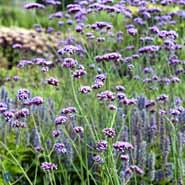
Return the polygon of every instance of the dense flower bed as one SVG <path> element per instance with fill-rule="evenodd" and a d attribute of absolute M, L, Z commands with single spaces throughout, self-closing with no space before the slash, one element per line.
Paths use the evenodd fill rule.
<path fill-rule="evenodd" d="M 81 1 L 68 5 L 66 12 L 58 12 L 48 15 L 48 21 L 57 21 L 60 26 L 58 31 L 66 37 L 51 40 L 51 51 L 46 53 L 44 49 L 41 50 L 43 55 L 21 53 L 26 46 L 18 41 L 10 40 L 12 47 L 18 49 L 21 59 L 17 61 L 17 66 L 6 74 L 17 74 L 12 78 L 6 77 L 4 85 L 1 89 L 0 98 L 1 131 L 0 152 L 2 171 L 0 182 L 13 184 L 48 185 L 92 185 L 121 185 L 168 184 L 179 185 L 185 183 L 185 113 L 184 90 L 185 74 L 184 35 L 183 29 L 184 23 L 184 1 L 178 0 L 148 1 L 124 0 L 118 1 L 106 0 L 90 1 Z M 29 3 L 23 7 L 29 11 L 47 11 L 48 6 L 57 6 L 57 1 L 51 0 L 42 4 L 36 3 Z M 36 32 L 43 33 L 41 24 L 35 27 Z M 32 41 L 26 42 L 28 49 L 32 48 Z M 46 31 L 52 36 L 54 27 Z M 47 47 L 47 43 L 43 42 L 43 47 Z M 39 42 L 36 37 L 35 42 Z M 62 30 L 64 25 L 66 29 Z"/>

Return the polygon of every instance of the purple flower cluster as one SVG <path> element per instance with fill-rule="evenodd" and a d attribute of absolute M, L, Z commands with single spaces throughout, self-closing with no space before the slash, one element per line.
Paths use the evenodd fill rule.
<path fill-rule="evenodd" d="M 98 100 L 103 101 L 114 101 L 115 97 L 114 93 L 110 91 L 106 90 L 108 91 L 104 91 L 102 92 L 97 94 L 97 96 Z"/>
<path fill-rule="evenodd" d="M 154 53 L 156 52 L 161 48 L 159 46 L 151 45 L 150 46 L 146 46 L 139 49 L 139 53 L 143 54 L 147 53 L 146 54 Z"/>
<path fill-rule="evenodd" d="M 75 67 L 78 63 L 75 59 L 71 58 L 65 58 L 62 64 L 63 69 L 64 68 L 68 68 L 71 69 Z"/>
<path fill-rule="evenodd" d="M 122 152 L 126 150 L 129 150 L 134 149 L 133 145 L 127 142 L 121 141 L 117 141 L 117 142 L 113 144 L 113 147 L 117 150 Z"/>
<path fill-rule="evenodd" d="M 56 125 L 61 125 L 67 122 L 68 120 L 69 119 L 65 116 L 61 116 L 63 115 L 56 117 L 55 122 Z"/>
<path fill-rule="evenodd" d="M 79 126 L 77 126 L 73 128 L 74 132 L 77 134 L 83 134 L 84 132 L 84 128 Z"/>
<path fill-rule="evenodd" d="M 103 151 L 107 150 L 108 145 L 107 142 L 108 141 L 102 140 L 98 141 L 97 144 L 96 148 L 99 152 L 103 152 Z"/>
<path fill-rule="evenodd" d="M 28 9 L 41 9 L 45 8 L 45 6 L 39 3 L 29 3 L 23 6 L 25 7 L 23 8 Z"/>
<path fill-rule="evenodd" d="M 56 86 L 58 86 L 59 82 L 56 78 L 52 77 L 50 77 L 47 81 L 49 85 Z"/>
<path fill-rule="evenodd" d="M 41 168 L 46 171 L 57 170 L 57 165 L 53 163 L 48 162 L 45 162 L 41 163 Z"/>
<path fill-rule="evenodd" d="M 115 129 L 113 128 L 105 128 L 104 127 L 103 132 L 105 135 L 106 136 L 110 138 L 114 138 L 116 134 Z"/>
<path fill-rule="evenodd" d="M 68 115 L 76 113 L 77 111 L 75 107 L 66 107 L 68 108 L 64 108 L 61 110 L 61 114 L 68 116 Z"/>
<path fill-rule="evenodd" d="M 83 94 L 87 94 L 90 93 L 92 89 L 91 88 L 90 86 L 83 86 L 80 88 L 80 92 Z"/>
<path fill-rule="evenodd" d="M 65 54 L 70 55 L 74 54 L 79 52 L 79 48 L 75 46 L 71 45 L 67 45 L 63 47 L 63 48 L 58 50 L 58 54 L 63 55 Z"/>
<path fill-rule="evenodd" d="M 55 145 L 55 149 L 57 153 L 61 153 L 64 154 L 68 151 L 67 150 L 65 146 L 63 143 L 56 143 Z"/>
<path fill-rule="evenodd" d="M 92 23 L 91 28 L 94 30 L 99 30 L 104 29 L 109 30 L 113 27 L 112 26 L 110 23 L 104 22 L 97 22 L 93 24 Z"/>
<path fill-rule="evenodd" d="M 87 74 L 87 72 L 83 69 L 77 69 L 79 70 L 75 70 L 72 75 L 73 77 L 74 78 L 79 79 Z"/>
<path fill-rule="evenodd" d="M 98 89 L 102 87 L 103 86 L 106 79 L 106 75 L 104 74 L 98 74 L 100 75 L 96 75 L 94 84 L 92 85 L 92 89 Z"/>
<path fill-rule="evenodd" d="M 115 52 L 113 53 L 108 53 L 101 56 L 96 56 L 96 62 L 99 62 L 97 63 L 105 61 L 108 62 L 112 61 L 116 62 L 120 61 L 122 57 L 121 54 Z"/>
<path fill-rule="evenodd" d="M 17 99 L 21 101 L 24 101 L 29 99 L 30 98 L 30 94 L 29 90 L 25 89 L 19 89 L 17 95 Z"/>

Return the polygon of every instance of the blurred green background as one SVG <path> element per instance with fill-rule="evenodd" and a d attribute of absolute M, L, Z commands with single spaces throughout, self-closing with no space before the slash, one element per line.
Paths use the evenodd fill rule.
<path fill-rule="evenodd" d="M 42 3 L 44 1 L 42 0 L 0 0 L 0 26 L 4 26 L 8 27 L 13 26 L 28 28 L 30 28 L 34 25 L 33 24 L 40 22 L 43 26 L 47 26 L 44 24 L 48 24 L 48 16 L 44 16 L 43 17 L 42 12 L 32 11 L 27 11 L 23 9 L 24 4 L 34 2 Z M 61 1 L 61 5 L 57 7 L 51 6 L 48 7 L 48 12 L 61 11 L 65 8 L 67 4 L 74 2 L 74 0 L 59 0 Z M 34 17 L 33 15 L 34 13 Z"/>

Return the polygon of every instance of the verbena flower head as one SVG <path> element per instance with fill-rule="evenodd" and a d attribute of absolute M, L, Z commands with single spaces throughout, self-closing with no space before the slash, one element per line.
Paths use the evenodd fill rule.
<path fill-rule="evenodd" d="M 134 148 L 133 145 L 127 142 L 121 141 L 117 141 L 117 142 L 113 144 L 113 147 L 117 150 L 122 152 L 126 150 L 129 150 Z"/>
<path fill-rule="evenodd" d="M 22 44 L 16 43 L 12 45 L 12 48 L 15 49 L 21 49 L 23 47 Z"/>
<path fill-rule="evenodd" d="M 138 32 L 136 28 L 132 27 L 134 28 L 128 28 L 127 30 L 128 34 L 133 35 L 131 36 L 135 36 L 137 33 Z"/>
<path fill-rule="evenodd" d="M 98 80 L 91 86 L 93 90 L 94 89 L 98 89 L 104 86 L 104 82 L 100 80 Z"/>
<path fill-rule="evenodd" d="M 17 95 L 17 99 L 21 101 L 24 101 L 29 99 L 30 97 L 30 93 L 28 89 L 19 89 Z"/>
<path fill-rule="evenodd" d="M 97 75 L 96 75 L 95 79 L 95 83 L 99 81 L 105 82 L 106 78 L 107 78 L 106 74 L 99 74 Z"/>
<path fill-rule="evenodd" d="M 107 150 L 108 144 L 106 140 L 101 140 L 97 142 L 96 149 L 101 152 Z"/>
<path fill-rule="evenodd" d="M 44 3 L 46 3 L 48 5 L 60 5 L 62 3 L 60 1 L 54 0 L 45 0 Z"/>
<path fill-rule="evenodd" d="M 30 101 L 31 105 L 38 105 L 36 106 L 43 104 L 44 102 L 43 98 L 39 96 L 35 96 L 37 97 L 33 97 Z"/>
<path fill-rule="evenodd" d="M 129 160 L 129 155 L 127 154 L 121 154 L 121 157 L 120 155 L 121 160 L 126 161 L 128 162 Z"/>
<path fill-rule="evenodd" d="M 92 30 L 93 29 L 104 29 L 109 30 L 113 27 L 112 26 L 110 23 L 104 22 L 97 22 L 91 25 Z"/>
<path fill-rule="evenodd" d="M 8 107 L 6 103 L 0 102 L 0 113 L 2 113 L 8 110 Z"/>
<path fill-rule="evenodd" d="M 159 46 L 153 45 L 149 45 L 151 46 L 146 46 L 139 49 L 139 53 L 153 53 L 157 52 L 160 48 Z"/>
<path fill-rule="evenodd" d="M 104 127 L 103 132 L 105 135 L 106 136 L 110 138 L 111 138 L 115 137 L 116 133 L 114 128 L 105 128 Z"/>
<path fill-rule="evenodd" d="M 122 92 L 118 92 L 116 95 L 119 101 L 120 100 L 124 100 L 126 98 L 126 94 Z"/>
<path fill-rule="evenodd" d="M 58 54 L 62 55 L 66 54 L 71 55 L 79 52 L 79 48 L 75 46 L 71 45 L 67 45 L 65 46 L 61 49 L 58 50 Z"/>
<path fill-rule="evenodd" d="M 53 163 L 49 162 L 45 162 L 41 163 L 41 168 L 45 171 L 57 170 L 57 165 Z"/>
<path fill-rule="evenodd" d="M 80 126 L 77 126 L 73 128 L 74 132 L 77 134 L 83 134 L 84 132 L 84 128 Z"/>
<path fill-rule="evenodd" d="M 76 60 L 72 58 L 65 58 L 62 64 L 63 69 L 64 68 L 68 68 L 71 69 L 75 67 L 78 63 L 77 60 Z"/>
<path fill-rule="evenodd" d="M 97 155 L 93 157 L 93 159 L 96 163 L 101 164 L 104 162 L 104 161 L 100 155 Z"/>
<path fill-rule="evenodd" d="M 165 94 L 163 94 L 159 96 L 156 98 L 157 101 L 162 102 L 166 102 L 168 100 L 168 96 Z"/>
<path fill-rule="evenodd" d="M 67 5 L 67 7 L 68 13 L 73 14 L 75 14 L 82 11 L 82 9 L 80 5 L 78 4 L 71 4 Z"/>
<path fill-rule="evenodd" d="M 23 8 L 28 9 L 41 9 L 45 8 L 45 6 L 39 3 L 29 3 L 23 6 L 25 7 Z"/>
<path fill-rule="evenodd" d="M 10 127 L 11 126 L 13 128 L 26 128 L 26 123 L 19 120 L 15 120 L 11 121 Z"/>
<path fill-rule="evenodd" d="M 58 86 L 59 82 L 59 80 L 53 77 L 50 77 L 47 81 L 49 85 Z"/>
<path fill-rule="evenodd" d="M 109 104 L 108 106 L 109 110 L 113 111 L 116 110 L 117 110 L 117 106 L 113 104 Z"/>
<path fill-rule="evenodd" d="M 122 92 L 125 91 L 125 87 L 120 85 L 117 85 L 116 87 L 116 91 Z"/>
<path fill-rule="evenodd" d="M 60 137 L 61 131 L 59 130 L 53 130 L 52 132 L 52 136 L 55 138 L 57 138 L 59 135 Z"/>
<path fill-rule="evenodd" d="M 23 60 L 19 61 L 19 62 L 17 66 L 19 68 L 24 68 L 25 66 L 32 65 L 34 63 L 32 61 L 28 60 Z"/>
<path fill-rule="evenodd" d="M 29 116 L 30 112 L 29 113 L 29 109 L 26 108 L 22 108 L 22 109 L 16 112 L 15 111 L 15 116 L 17 119 L 24 118 L 28 116 Z"/>
<path fill-rule="evenodd" d="M 13 76 L 13 80 L 15 81 L 19 81 L 20 79 L 20 77 L 18 76 Z"/>
<path fill-rule="evenodd" d="M 116 62 L 120 61 L 122 57 L 121 54 L 114 52 L 112 53 L 108 53 L 100 56 L 96 56 L 95 60 L 96 58 L 96 62 L 99 62 L 97 63 L 105 61 L 108 62 L 112 61 Z"/>
<path fill-rule="evenodd" d="M 103 101 L 114 101 L 115 100 L 115 96 L 113 92 L 106 90 L 108 91 L 104 91 L 102 92 L 97 94 L 97 96 L 98 100 Z"/>
<path fill-rule="evenodd" d="M 63 115 L 56 117 L 55 122 L 56 125 L 61 125 L 67 122 L 68 120 L 69 119 L 65 116 L 61 116 Z"/>
<path fill-rule="evenodd" d="M 49 19 L 53 19 L 56 18 L 60 19 L 60 18 L 64 17 L 64 16 L 63 12 L 56 12 L 54 13 L 50 15 L 49 14 Z"/>
<path fill-rule="evenodd" d="M 90 93 L 92 89 L 91 88 L 90 86 L 83 86 L 80 88 L 80 92 L 83 94 L 87 94 Z"/>
<path fill-rule="evenodd" d="M 55 146 L 55 150 L 58 154 L 59 153 L 65 154 L 67 151 L 67 150 L 64 144 L 62 143 L 56 143 Z"/>
<path fill-rule="evenodd" d="M 66 115 L 67 117 L 67 115 L 76 113 L 77 111 L 75 107 L 66 107 L 68 108 L 64 108 L 61 110 L 61 114 Z"/>
<path fill-rule="evenodd" d="M 74 78 L 79 79 L 88 73 L 83 69 L 78 69 L 80 70 L 75 70 L 72 75 L 73 77 Z"/>
<path fill-rule="evenodd" d="M 13 121 L 15 115 L 13 111 L 5 111 L 3 114 L 4 117 L 7 122 L 9 122 Z"/>

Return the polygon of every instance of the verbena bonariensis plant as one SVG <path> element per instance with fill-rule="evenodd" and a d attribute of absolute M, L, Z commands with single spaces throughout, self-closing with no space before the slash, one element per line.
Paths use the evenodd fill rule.
<path fill-rule="evenodd" d="M 103 0 L 97 1 L 88 1 L 81 1 L 68 5 L 66 12 L 57 12 L 49 15 L 49 20 L 58 21 L 60 28 L 64 26 L 67 28 L 62 32 L 64 40 L 57 40 L 57 48 L 51 48 L 52 55 L 43 53 L 42 58 L 34 56 L 23 57 L 17 66 L 16 77 L 6 79 L 5 87 L 1 87 L 1 101 L 0 105 L 2 138 L 0 142 L 0 149 L 2 171 L 1 184 L 60 185 L 65 184 L 100 185 L 177 184 L 185 184 L 184 148 L 185 130 L 184 85 L 185 75 L 183 45 L 182 41 L 184 34 L 180 28 L 183 24 L 184 13 L 181 9 L 184 5 L 184 1 L 119 1 Z M 43 4 L 36 3 L 26 4 L 25 9 L 36 9 L 47 12 L 47 6 L 57 6 L 57 1 L 44 1 Z M 55 32 L 54 28 L 49 28 L 48 34 Z M 36 30 L 41 32 L 40 27 L 36 26 Z M 171 8 L 175 6 L 175 11 Z"/>

